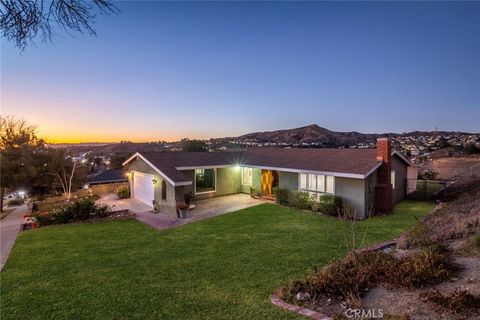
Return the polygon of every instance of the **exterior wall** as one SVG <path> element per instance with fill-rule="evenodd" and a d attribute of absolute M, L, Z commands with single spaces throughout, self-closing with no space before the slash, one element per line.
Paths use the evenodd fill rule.
<path fill-rule="evenodd" d="M 116 189 L 120 187 L 129 186 L 129 182 L 121 182 L 117 183 L 99 184 L 91 185 L 90 189 L 91 187 L 92 194 L 97 195 L 101 195 L 110 193 L 114 193 Z"/>
<path fill-rule="evenodd" d="M 261 192 L 262 187 L 261 186 L 261 169 L 253 168 L 252 169 L 252 185 L 243 185 L 240 176 L 241 192 L 245 193 L 249 193 L 250 191 L 250 187 L 254 188 L 257 192 Z M 240 174 L 241 176 L 241 172 L 240 170 Z"/>
<path fill-rule="evenodd" d="M 364 216 L 365 218 L 369 216 L 370 215 L 374 215 L 375 211 L 375 186 L 377 183 L 377 172 L 375 171 L 363 181 L 365 181 L 365 212 Z"/>
<path fill-rule="evenodd" d="M 352 207 L 355 211 L 357 217 L 362 219 L 366 217 L 365 212 L 365 183 L 366 183 L 364 179 L 356 179 L 339 177 L 335 177 L 334 187 L 335 195 L 342 197 L 345 203 Z"/>
<path fill-rule="evenodd" d="M 298 173 L 285 172 L 279 171 L 279 188 L 282 188 L 292 190 L 298 190 Z"/>
<path fill-rule="evenodd" d="M 158 202 L 160 212 L 176 216 L 176 195 L 174 186 L 167 181 L 165 181 L 166 185 L 166 200 L 161 200 L 162 189 L 161 191 L 162 185 L 163 177 L 158 174 L 155 170 L 140 158 L 131 162 L 126 165 L 128 171 L 129 170 L 136 171 L 153 175 L 156 181 L 157 181 L 154 185 L 154 199 Z M 134 192 L 133 187 L 133 179 L 131 176 L 130 181 L 131 193 L 133 197 Z"/>
<path fill-rule="evenodd" d="M 405 197 L 406 193 L 407 170 L 408 166 L 401 160 L 397 156 L 393 156 L 391 162 L 392 164 L 391 169 L 395 171 L 395 183 L 394 181 L 395 186 L 393 190 L 393 202 L 395 203 L 399 201 Z"/>
<path fill-rule="evenodd" d="M 192 193 L 196 199 L 202 199 L 237 193 L 242 192 L 241 181 L 241 169 L 237 167 L 228 167 L 224 168 L 216 168 L 216 191 L 207 193 L 199 194 L 195 194 L 194 189 L 194 184 L 183 187 L 183 193 L 193 192 Z M 195 170 L 182 170 L 182 173 L 189 178 L 195 183 L 194 178 L 195 174 Z"/>

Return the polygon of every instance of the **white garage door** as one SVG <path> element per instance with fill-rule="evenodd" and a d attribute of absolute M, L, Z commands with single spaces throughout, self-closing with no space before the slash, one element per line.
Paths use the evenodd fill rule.
<path fill-rule="evenodd" d="M 154 176 L 152 175 L 133 171 L 133 198 L 134 198 L 150 206 L 153 206 L 154 194 L 154 187 L 153 182 Z"/>

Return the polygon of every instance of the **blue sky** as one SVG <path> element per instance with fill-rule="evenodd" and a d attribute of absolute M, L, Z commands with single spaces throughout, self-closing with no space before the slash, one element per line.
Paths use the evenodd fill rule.
<path fill-rule="evenodd" d="M 249 132 L 297 127 L 314 123 L 335 131 L 392 132 L 439 129 L 444 130 L 480 131 L 480 3 L 468 2 L 193 2 L 119 2 L 119 15 L 98 16 L 96 25 L 97 37 L 79 34 L 72 36 L 60 33 L 52 44 L 39 41 L 22 52 L 2 38 L 1 59 L 2 113 L 18 115 L 38 125 L 40 133 L 55 142 L 73 141 L 172 140 L 184 137 L 203 138 L 238 135 Z"/>

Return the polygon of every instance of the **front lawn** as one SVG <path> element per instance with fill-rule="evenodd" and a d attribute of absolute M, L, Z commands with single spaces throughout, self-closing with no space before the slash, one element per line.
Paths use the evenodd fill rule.
<path fill-rule="evenodd" d="M 1 319 L 8 319 L 259 319 L 300 319 L 300 317 L 272 306 L 270 296 L 273 290 L 292 278 L 306 273 L 311 266 L 323 264 L 345 253 L 342 223 L 335 219 L 276 205 L 263 204 L 234 213 L 160 232 L 152 229 L 134 220 L 77 224 L 47 227 L 20 233 L 10 258 L 1 274 Z M 404 201 L 396 206 L 393 215 L 374 218 L 367 222 L 358 222 L 359 229 L 368 226 L 367 245 L 395 237 L 432 209 L 433 204 L 413 201 Z"/>

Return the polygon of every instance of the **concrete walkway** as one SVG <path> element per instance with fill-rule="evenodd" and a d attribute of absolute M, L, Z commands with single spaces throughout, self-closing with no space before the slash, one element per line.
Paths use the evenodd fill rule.
<path fill-rule="evenodd" d="M 230 195 L 207 199 L 197 201 L 194 209 L 188 211 L 188 217 L 185 219 L 178 219 L 170 215 L 160 213 L 154 214 L 151 212 L 136 212 L 137 220 L 138 220 L 158 230 L 162 230 L 206 219 L 232 212 L 264 203 L 269 201 L 261 199 L 252 199 L 249 195 L 243 194 L 233 194 L 235 195 Z"/>
<path fill-rule="evenodd" d="M 23 216 L 27 211 L 27 205 L 22 205 L 17 208 L 0 221 L 0 271 L 2 270 L 7 260 L 11 250 L 15 242 L 18 232 L 19 232 L 24 221 Z"/>

